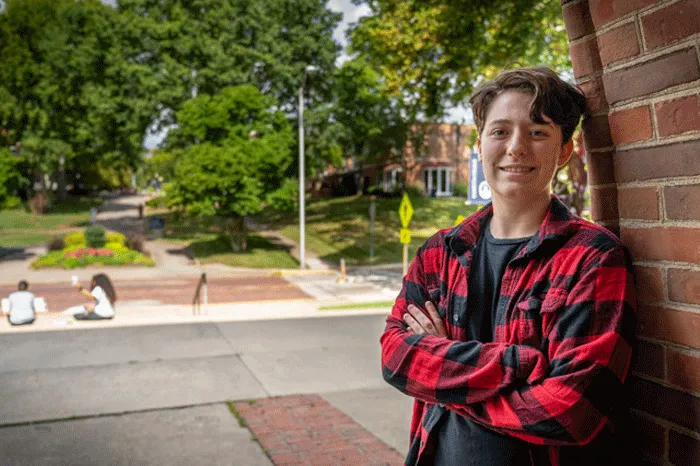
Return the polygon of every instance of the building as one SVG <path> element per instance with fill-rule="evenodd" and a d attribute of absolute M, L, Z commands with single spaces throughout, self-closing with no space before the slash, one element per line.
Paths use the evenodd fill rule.
<path fill-rule="evenodd" d="M 372 186 L 377 186 L 387 194 L 401 189 L 402 183 L 420 188 L 426 195 L 437 196 L 453 196 L 455 183 L 466 183 L 468 179 L 470 154 L 476 149 L 469 144 L 474 140 L 475 125 L 442 124 L 426 124 L 418 129 L 424 129 L 424 145 L 417 150 L 409 141 L 403 152 L 403 158 L 393 159 L 388 153 L 380 163 L 362 166 L 353 158 L 349 158 L 341 169 L 329 168 L 314 185 L 314 192 L 321 195 L 352 195 L 359 191 L 366 191 Z"/>

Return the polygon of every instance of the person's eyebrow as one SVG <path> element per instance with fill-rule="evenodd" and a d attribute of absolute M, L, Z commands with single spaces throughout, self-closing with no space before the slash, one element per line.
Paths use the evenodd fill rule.
<path fill-rule="evenodd" d="M 502 124 L 512 124 L 512 121 L 507 119 L 496 119 L 498 120 L 493 120 L 488 122 L 487 125 Z"/>

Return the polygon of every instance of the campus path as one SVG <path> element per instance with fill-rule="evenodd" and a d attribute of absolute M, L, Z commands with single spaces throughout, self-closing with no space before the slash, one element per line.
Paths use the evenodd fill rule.
<path fill-rule="evenodd" d="M 0 392 L 4 401 L 0 416 L 0 465 L 192 464 L 262 465 L 267 464 L 400 464 L 407 449 L 411 400 L 385 384 L 381 378 L 378 341 L 385 315 L 333 316 L 326 312 L 329 317 L 230 322 L 203 321 L 189 324 L 118 327 L 105 322 L 106 327 L 36 332 L 0 332 Z M 228 400 L 245 424 L 244 428 L 229 411 Z"/>

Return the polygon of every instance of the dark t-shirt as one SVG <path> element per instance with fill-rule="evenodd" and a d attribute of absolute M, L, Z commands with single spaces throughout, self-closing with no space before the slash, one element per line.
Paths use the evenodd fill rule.
<path fill-rule="evenodd" d="M 443 408 L 444 412 L 435 428 L 439 430 L 438 442 L 434 465 L 442 466 L 517 466 L 529 463 L 529 454 L 527 442 L 491 431 L 449 410 Z M 508 263 L 526 244 L 530 238 L 504 239 L 497 239 L 492 236 L 489 223 L 484 229 L 475 247 L 468 284 L 468 309 L 462 310 L 467 316 L 461 316 L 460 320 L 468 322 L 467 337 L 485 343 L 493 341 L 493 324 L 496 320 L 497 303 L 500 292 L 501 279 Z"/>

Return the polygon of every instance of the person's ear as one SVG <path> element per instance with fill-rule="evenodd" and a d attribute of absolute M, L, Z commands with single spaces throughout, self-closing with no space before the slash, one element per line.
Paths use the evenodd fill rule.
<path fill-rule="evenodd" d="M 567 164 L 573 152 L 574 144 L 571 138 L 567 143 L 562 146 L 558 159 L 557 163 L 557 167 L 560 168 Z"/>
<path fill-rule="evenodd" d="M 481 146 L 481 142 L 480 138 L 477 138 L 476 142 L 477 148 L 478 158 L 479 162 L 482 162 Z"/>

